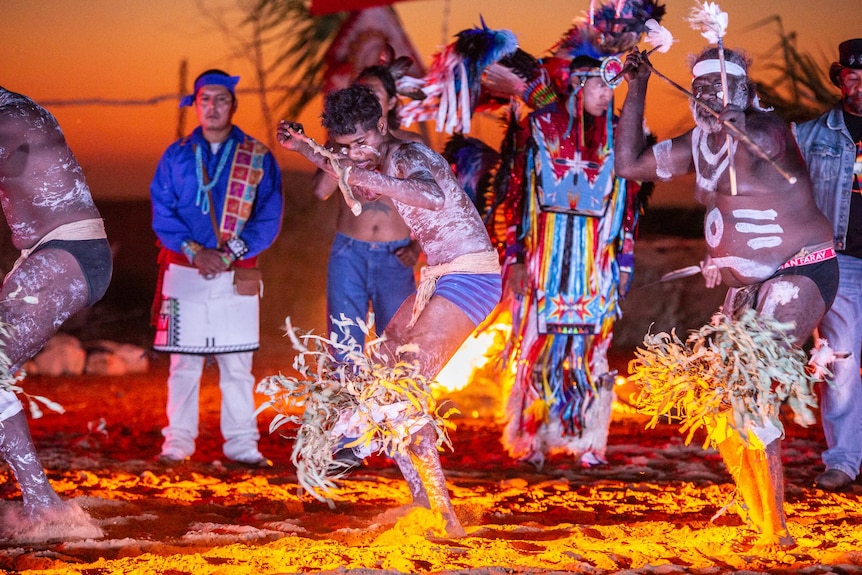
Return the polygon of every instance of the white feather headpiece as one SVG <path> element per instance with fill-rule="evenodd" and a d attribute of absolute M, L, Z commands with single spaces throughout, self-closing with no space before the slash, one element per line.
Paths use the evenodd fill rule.
<path fill-rule="evenodd" d="M 726 33 L 728 25 L 728 13 L 722 12 L 717 3 L 705 1 L 691 10 L 687 19 L 693 29 L 699 31 L 704 38 L 709 42 L 715 44 L 719 43 Z"/>

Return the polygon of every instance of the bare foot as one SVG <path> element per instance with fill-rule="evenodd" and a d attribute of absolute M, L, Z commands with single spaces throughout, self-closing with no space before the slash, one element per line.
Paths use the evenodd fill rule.
<path fill-rule="evenodd" d="M 26 511 L 16 504 L 8 504 L 2 512 L 2 526 L 0 526 L 0 538 L 19 543 L 31 543 L 102 538 L 105 533 L 96 523 L 77 503 L 70 501 L 62 501 L 55 505 L 32 509 Z"/>
<path fill-rule="evenodd" d="M 445 520 L 445 530 L 448 537 L 453 538 L 461 538 L 466 536 L 466 532 L 457 517 L 453 515 L 447 517 L 445 513 L 443 517 Z"/>
<path fill-rule="evenodd" d="M 795 538 L 788 534 L 782 535 L 774 534 L 772 535 L 762 535 L 752 543 L 750 539 L 741 539 L 732 545 L 733 551 L 739 554 L 759 558 L 781 559 L 786 556 L 788 552 L 796 546 Z"/>

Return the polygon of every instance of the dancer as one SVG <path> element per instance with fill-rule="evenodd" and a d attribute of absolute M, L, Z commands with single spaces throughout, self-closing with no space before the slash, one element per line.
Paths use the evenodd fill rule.
<path fill-rule="evenodd" d="M 474 195 L 504 260 L 505 295 L 500 309 L 511 310 L 513 334 L 502 353 L 503 370 L 515 372 L 506 401 L 506 425 L 502 442 L 512 456 L 541 466 L 547 454 L 568 453 L 585 465 L 604 464 L 615 377 L 606 360 L 615 322 L 621 315 L 619 303 L 628 289 L 634 262 L 633 250 L 639 211 L 650 188 L 616 178 L 614 168 L 612 95 L 622 63 L 616 55 L 628 51 L 646 32 L 646 21 L 662 19 L 665 8 L 650 1 L 628 0 L 591 6 L 589 17 L 578 19 L 544 58 L 538 59 L 518 48 L 517 38 L 510 30 L 493 30 L 484 26 L 460 31 L 455 41 L 436 56 L 423 88 L 428 98 L 404 107 L 406 120 L 437 120 L 437 130 L 460 131 L 447 146 L 462 177 L 473 176 L 477 185 L 490 148 L 466 135 L 474 112 L 508 104 L 508 126 L 495 161 L 499 161 L 492 182 Z M 523 120 L 522 110 L 532 110 Z"/>
<path fill-rule="evenodd" d="M 150 188 L 153 211 L 153 228 L 160 242 L 159 279 L 154 300 L 153 319 L 156 329 L 154 350 L 171 353 L 167 408 L 168 425 L 162 430 L 165 440 L 158 460 L 172 466 L 192 456 L 199 429 L 199 391 L 205 356 L 213 355 L 219 367 L 222 398 L 221 423 L 224 456 L 235 463 L 253 467 L 269 467 L 273 464 L 258 450 L 259 437 L 253 392 L 255 380 L 252 370 L 253 351 L 259 348 L 259 302 L 262 280 L 256 269 L 258 255 L 273 244 L 280 230 L 283 206 L 280 169 L 269 149 L 231 124 L 238 105 L 234 89 L 239 79 L 220 70 L 207 70 L 195 80 L 194 93 L 183 98 L 180 106 L 194 106 L 200 124 L 193 132 L 170 145 L 159 162 Z"/>
<path fill-rule="evenodd" d="M 0 87 L 0 196 L 13 244 L 22 254 L 4 280 L 0 292 L 0 452 L 14 473 L 22 493 L 23 512 L 18 521 L 7 517 L 0 532 L 11 538 L 37 540 L 44 537 L 80 538 L 99 537 L 103 533 L 75 504 L 62 501 L 52 487 L 38 458 L 20 400 L 9 388 L 20 366 L 35 355 L 69 317 L 100 300 L 106 292 L 112 273 L 112 261 L 103 221 L 93 201 L 81 167 L 67 143 L 58 122 L 50 113 L 28 97 Z"/>
<path fill-rule="evenodd" d="M 815 484 L 820 488 L 833 491 L 846 488 L 856 480 L 862 461 L 862 380 L 860 376 L 860 350 L 862 346 L 862 299 L 858 288 L 862 283 L 862 174 L 862 37 L 842 42 L 839 46 L 839 60 L 830 67 L 830 80 L 841 89 L 842 98 L 840 103 L 814 120 L 800 124 L 796 131 L 798 142 L 811 176 L 817 205 L 832 223 L 840 276 L 837 297 L 819 325 L 819 335 L 827 340 L 837 356 L 831 367 L 834 380 L 821 386 L 820 414 L 828 449 L 821 454 L 826 470 L 815 478 Z"/>
<path fill-rule="evenodd" d="M 409 229 L 388 197 L 383 196 L 376 200 L 363 202 L 360 214 L 356 216 L 341 198 L 337 198 L 338 212 L 335 237 L 330 250 L 326 284 L 328 332 L 341 336 L 339 329 L 344 330 L 354 345 L 361 350 L 365 342 L 365 334 L 359 323 L 366 320 L 370 303 L 376 333 L 382 333 L 402 303 L 416 288 L 414 269 L 421 252 L 418 242 L 411 237 Z M 397 138 L 407 141 L 422 141 L 418 134 L 398 129 L 398 97 L 395 79 L 386 65 L 376 65 L 363 69 L 355 83 L 366 86 L 374 93 L 380 103 L 389 129 Z M 324 201 L 338 190 L 338 182 L 328 173 L 318 169 L 313 181 L 315 195 Z"/>
<path fill-rule="evenodd" d="M 356 194 L 368 201 L 385 195 L 390 198 L 426 255 L 428 264 L 423 270 L 419 290 L 403 303 L 383 333 L 391 361 L 417 361 L 423 377 L 432 380 L 463 342 L 498 303 L 501 293 L 498 257 L 475 207 L 457 183 L 446 160 L 423 144 L 398 140 L 389 133 L 379 102 L 367 87 L 354 86 L 326 95 L 322 122 L 330 140 L 341 153 L 337 155 L 315 146 L 304 135 L 300 124 L 282 121 L 277 130 L 279 142 L 285 149 L 297 152 L 338 179 L 345 195 Z M 405 453 L 393 454 L 409 485 L 414 504 L 431 508 L 443 517 L 449 536 L 463 536 L 464 531 L 449 498 L 436 447 L 436 432 L 427 425 L 411 434 Z M 398 354 L 399 348 L 411 351 Z"/>
<path fill-rule="evenodd" d="M 831 304 L 837 288 L 837 268 L 829 223 L 815 207 L 810 181 L 789 127 L 780 118 L 757 109 L 753 85 L 746 76 L 750 62 L 741 52 L 709 47 L 693 60 L 691 110 L 696 126 L 682 135 L 647 146 L 643 132 L 644 103 L 651 67 L 646 56 L 635 48 L 628 57 L 626 79 L 629 85 L 617 132 L 615 164 L 618 176 L 643 180 L 668 180 L 693 171 L 696 175 L 694 198 L 707 208 L 704 226 L 708 255 L 703 268 L 709 285 L 721 282 L 730 287 L 721 312 L 735 318 L 748 309 L 793 325 L 790 344 L 801 347 Z M 757 544 L 791 546 L 794 542 L 787 528 L 784 511 L 783 470 L 780 455 L 780 431 L 766 426 L 730 432 L 717 446 L 744 499 L 739 511 L 761 534 Z M 744 439 L 750 432 L 758 436 L 762 449 Z M 728 132 L 747 134 L 748 142 L 726 137 Z M 726 70 L 727 106 L 723 106 L 722 80 Z"/>
<path fill-rule="evenodd" d="M 524 122 L 505 205 L 507 221 L 505 284 L 512 306 L 513 339 L 507 357 L 517 368 L 507 404 L 507 421 L 502 442 L 512 456 L 541 466 L 547 454 L 569 453 L 586 466 L 604 464 L 616 372 L 609 368 L 607 356 L 612 341 L 614 324 L 621 315 L 619 303 L 626 294 L 634 267 L 634 241 L 641 202 L 639 183 L 620 179 L 614 172 L 614 141 L 613 88 L 607 81 L 622 66 L 618 59 L 584 43 L 573 46 L 568 71 L 569 89 L 553 103 L 530 114 Z"/>

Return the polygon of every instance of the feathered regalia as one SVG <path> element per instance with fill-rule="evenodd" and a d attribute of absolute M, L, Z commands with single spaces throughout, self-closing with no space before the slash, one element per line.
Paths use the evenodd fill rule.
<path fill-rule="evenodd" d="M 505 262 L 510 277 L 527 276 L 523 294 L 512 298 L 513 337 L 505 359 L 515 365 L 515 375 L 508 401 L 504 443 L 512 456 L 540 463 L 547 454 L 562 452 L 579 457 L 584 465 L 603 463 L 616 373 L 610 371 L 607 359 L 614 324 L 621 314 L 619 303 L 633 272 L 633 250 L 638 216 L 647 190 L 637 183 L 618 179 L 613 172 L 613 135 L 615 124 L 612 100 L 600 116 L 585 110 L 585 87 L 590 78 L 598 78 L 611 89 L 617 85 L 622 66 L 619 55 L 631 49 L 646 31 L 645 20 L 662 18 L 665 9 L 652 2 L 607 3 L 577 22 L 529 75 L 513 68 L 514 74 L 525 79 L 520 101 L 537 108 L 522 120 L 515 150 L 502 150 L 502 156 L 511 162 L 506 189 L 500 191 L 507 226 Z"/>
<path fill-rule="evenodd" d="M 584 87 L 593 76 L 612 87 L 618 83 L 622 65 L 619 56 L 631 49 L 647 31 L 647 21 L 657 25 L 665 10 L 652 0 L 617 0 L 602 5 L 574 24 L 542 59 L 520 50 L 513 32 L 493 30 L 484 25 L 458 33 L 456 40 L 435 56 L 421 87 L 427 98 L 407 104 L 401 112 L 404 126 L 416 121 L 435 121 L 437 129 L 455 135 L 447 148 L 449 160 L 465 187 L 475 191 L 477 204 L 511 277 L 513 270 L 526 277 L 525 294 L 507 298 L 503 305 L 512 304 L 513 337 L 503 360 L 517 367 L 507 406 L 508 417 L 504 443 L 513 457 L 541 462 L 546 454 L 559 451 L 570 452 L 587 464 L 603 462 L 615 379 L 606 362 L 614 323 L 619 316 L 621 274 L 632 275 L 634 238 L 639 214 L 648 190 L 634 182 L 621 181 L 613 173 L 613 104 L 598 117 L 584 111 Z M 487 171 L 490 147 L 468 136 L 473 113 L 506 107 L 506 129 L 492 177 L 476 180 L 476 174 Z"/>
<path fill-rule="evenodd" d="M 517 52 L 517 39 L 511 31 L 489 29 L 482 20 L 482 27 L 464 30 L 456 35 L 457 40 L 435 55 L 422 87 L 426 98 L 406 104 L 401 113 L 403 126 L 408 127 L 414 122 L 435 121 L 437 131 L 444 131 L 449 134 L 470 132 L 472 115 L 480 105 L 481 88 L 483 72 L 487 67 Z"/>

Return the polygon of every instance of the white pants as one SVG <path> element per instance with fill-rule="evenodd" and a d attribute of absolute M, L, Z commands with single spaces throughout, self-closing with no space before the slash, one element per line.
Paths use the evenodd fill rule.
<path fill-rule="evenodd" d="M 253 352 L 214 354 L 218 364 L 221 399 L 220 429 L 224 439 L 223 452 L 228 459 L 247 462 L 253 462 L 262 458 L 257 445 L 260 437 L 254 412 L 255 408 L 253 390 L 255 381 L 251 371 Z M 183 460 L 195 452 L 195 443 L 199 430 L 199 391 L 205 356 L 181 354 L 171 354 L 167 406 L 168 426 L 161 431 L 166 440 L 162 447 L 162 455 Z"/>

